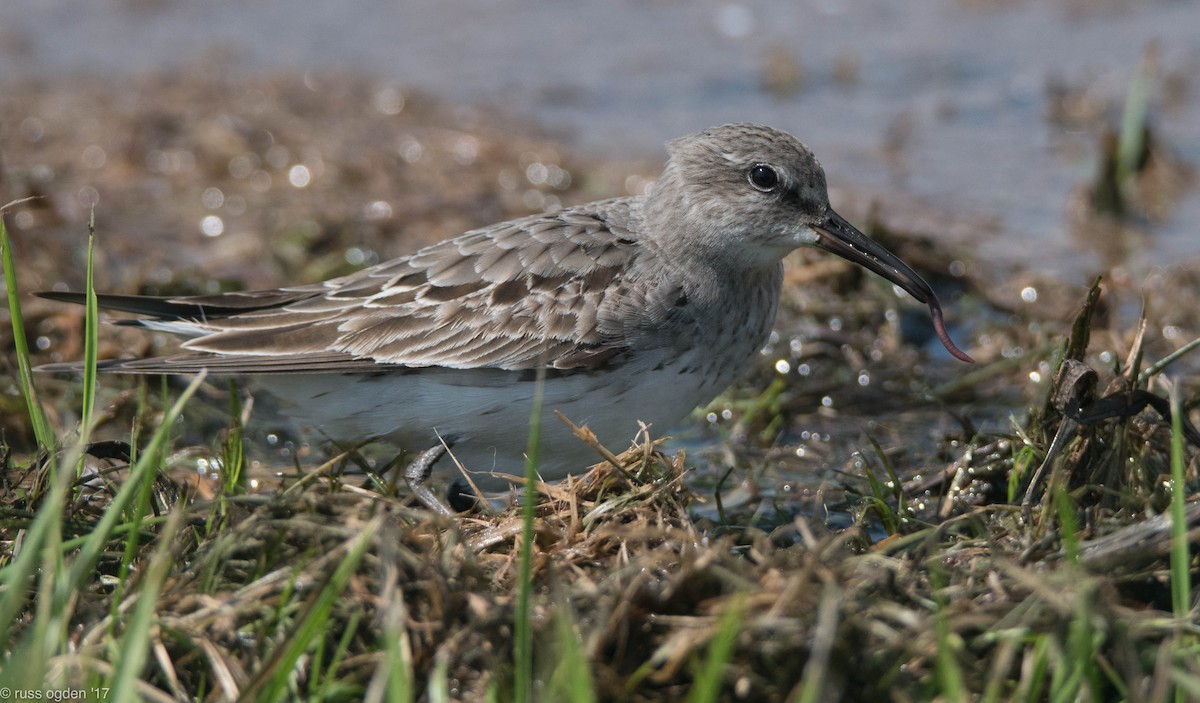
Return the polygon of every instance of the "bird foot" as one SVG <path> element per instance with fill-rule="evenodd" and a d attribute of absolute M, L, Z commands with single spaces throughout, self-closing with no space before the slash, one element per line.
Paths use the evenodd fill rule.
<path fill-rule="evenodd" d="M 404 468 L 404 479 L 410 491 L 417 500 L 426 507 L 436 513 L 450 517 L 456 514 L 442 502 L 426 484 L 431 475 L 434 463 L 448 451 L 445 444 L 440 443 L 425 451 Z"/>

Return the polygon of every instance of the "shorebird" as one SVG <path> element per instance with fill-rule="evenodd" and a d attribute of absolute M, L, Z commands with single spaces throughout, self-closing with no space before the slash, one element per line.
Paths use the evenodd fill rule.
<path fill-rule="evenodd" d="M 824 171 L 808 147 L 784 131 L 753 124 L 728 124 L 667 142 L 668 162 L 649 195 L 609 199 L 483 227 L 353 274 L 319 283 L 266 290 L 168 298 L 100 294 L 99 306 L 145 316 L 125 323 L 183 336 L 182 353 L 164 357 L 103 362 L 103 371 L 146 374 L 214 373 L 246 377 L 282 401 L 285 412 L 329 437 L 344 440 L 388 439 L 425 453 L 404 472 L 409 488 L 425 505 L 440 512 L 450 512 L 425 483 L 448 446 L 479 486 L 493 489 L 507 484 L 495 472 L 522 466 L 536 383 L 542 376 L 545 420 L 538 470 L 549 481 L 592 464 L 591 450 L 549 417 L 556 410 L 610 442 L 633 436 L 639 420 L 664 430 L 729 386 L 762 348 L 772 327 L 780 297 L 784 256 L 801 246 L 827 250 L 877 273 L 927 305 L 940 342 L 958 359 L 971 361 L 948 337 L 937 297 L 921 275 L 839 216 L 829 205 Z M 81 303 L 83 293 L 47 292 L 45 298 Z"/>

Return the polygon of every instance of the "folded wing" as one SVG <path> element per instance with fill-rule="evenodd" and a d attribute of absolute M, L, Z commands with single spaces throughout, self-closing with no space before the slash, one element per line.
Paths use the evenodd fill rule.
<path fill-rule="evenodd" d="M 223 374 L 372 372 L 394 367 L 494 368 L 511 370 L 596 368 L 626 349 L 626 337 L 602 323 L 605 307 L 619 302 L 611 298 L 630 292 L 619 280 L 634 257 L 653 255 L 641 248 L 632 232 L 632 200 L 616 199 L 579 208 L 534 216 L 471 232 L 353 274 L 319 284 L 271 290 L 171 298 L 99 295 L 100 307 L 149 316 L 124 323 L 186 336 L 183 346 L 189 353 L 169 357 L 108 362 L 105 370 L 140 373 L 187 373 L 205 369 Z M 83 302 L 83 293 L 41 293 L 56 300 Z"/>

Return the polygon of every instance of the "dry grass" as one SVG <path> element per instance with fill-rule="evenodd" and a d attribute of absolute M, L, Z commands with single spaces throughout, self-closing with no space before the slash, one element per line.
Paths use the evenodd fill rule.
<path fill-rule="evenodd" d="M 1171 522 L 1149 516 L 1169 503 L 1171 490 L 1151 475 L 1169 462 L 1171 433 L 1141 416 L 1085 430 L 1044 477 L 1026 511 L 1018 504 L 958 505 L 957 514 L 872 543 L 857 529 L 835 532 L 802 517 L 770 532 L 727 525 L 720 536 L 699 530 L 689 517 L 683 458 L 665 456 L 648 440 L 565 485 L 539 485 L 533 569 L 538 667 L 548 682 L 562 654 L 554 624 L 563 617 L 575 628 L 600 700 L 680 700 L 688 693 L 723 614 L 739 609 L 733 655 L 720 680 L 725 697 L 752 700 L 800 700 L 809 688 L 820 699 L 922 701 L 957 690 L 987 699 L 1166 700 L 1173 685 L 1192 692 L 1200 679 L 1195 608 L 1183 619 L 1171 615 Z M 519 507 L 442 521 L 386 495 L 350 486 L 330 465 L 281 491 L 192 502 L 165 474 L 158 477 L 154 513 L 180 512 L 187 526 L 168 538 L 172 564 L 155 602 L 151 661 L 143 675 L 146 693 L 167 701 L 204 692 L 207 700 L 255 699 L 285 675 L 291 698 L 351 699 L 380 689 L 377 679 L 387 670 L 389 624 L 401 629 L 414 691 L 448 689 L 456 700 L 479 700 L 510 685 L 512 636 L 521 520 Z M 140 590 L 164 520 L 144 525 L 142 550 L 114 603 L 112 577 L 125 541 L 118 536 L 73 605 L 72 648 L 50 661 L 79 687 L 104 670 Z M 280 655 L 316 607 L 335 570 L 359 544 L 365 547 L 312 643 L 293 661 Z M 10 490 L 3 510 L 7 552 L 18 544 L 22 525 L 38 508 L 38 496 Z M 63 525 L 83 533 L 103 509 L 105 490 L 92 490 L 66 513 Z M 1059 422 L 1044 415 L 1025 430 L 1040 454 Z M 1200 536 L 1200 511 L 1193 493 L 1187 511 L 1189 542 Z M 16 631 L 30 628 L 36 615 L 31 602 Z M 1197 487 L 1194 462 L 1187 483 Z"/>
<path fill-rule="evenodd" d="M 556 666 L 553 619 L 565 617 L 575 624 L 601 700 L 668 701 L 685 697 L 723 612 L 740 607 L 736 644 L 721 683 L 727 696 L 765 701 L 797 698 L 808 685 L 823 699 L 927 699 L 944 692 L 944 668 L 953 667 L 966 691 L 995 693 L 995 699 L 1041 699 L 1062 670 L 1073 672 L 1075 698 L 1157 700 L 1180 677 L 1200 681 L 1200 666 L 1193 653 L 1200 626 L 1172 618 L 1168 601 L 1170 521 L 1145 518 L 1145 504 L 1106 511 L 1097 499 L 1115 491 L 1132 500 L 1135 487 L 1092 484 L 1075 458 L 1065 469 L 1080 487 L 1062 495 L 1074 517 L 1075 558 L 1069 555 L 1060 515 L 1039 500 L 1027 524 L 1018 505 L 976 505 L 945 521 L 862 548 L 857 531 L 834 533 L 801 518 L 769 534 L 752 528 L 717 537 L 698 530 L 685 511 L 690 495 L 682 481 L 683 463 L 644 444 L 619 456 L 621 471 L 606 461 L 569 486 L 541 486 L 534 558 L 536 655 L 544 673 Z M 274 494 L 223 498 L 220 512 L 226 527 L 214 528 L 215 505 L 175 500 L 164 508 L 184 513 L 187 526 L 169 540 L 173 566 L 157 597 L 146 682 L 168 700 L 208 692 L 208 699 L 254 699 L 277 678 L 283 648 L 312 611 L 338 565 L 367 534 L 366 548 L 305 656 L 289 663 L 290 697 L 342 699 L 362 695 L 388 664 L 384 639 L 392 622 L 404 630 L 414 691 L 426 691 L 439 679 L 463 701 L 476 701 L 509 683 L 520 521 L 518 508 L 442 522 L 386 496 L 348 487 L 326 474 Z M 72 649 L 51 661 L 80 687 L 113 656 L 112 643 L 139 597 L 144 562 L 158 541 L 162 522 L 145 527 L 145 547 L 122 587 L 124 599 L 113 603 L 112 572 L 123 543 L 119 538 L 74 603 Z M 4 511 L 7 534 L 19 535 L 21 518 L 37 507 L 35 500 L 7 503 Z M 78 502 L 64 524 L 89 524 L 103 503 Z M 1168 453 L 1155 432 L 1139 452 Z M 1189 508 L 1190 541 L 1200 534 L 1200 511 Z"/>
<path fill-rule="evenodd" d="M 960 305 L 988 321 L 975 328 L 982 369 L 951 378 L 885 323 L 895 298 L 837 267 L 791 268 L 789 282 L 805 284 L 805 297 L 786 300 L 782 326 L 810 325 L 790 377 L 780 377 L 769 358 L 721 406 L 731 409 L 729 462 L 745 475 L 796 457 L 787 432 L 801 421 L 855 426 L 824 448 L 823 463 L 843 468 L 837 491 L 821 494 L 813 510 L 733 510 L 712 518 L 711 494 L 685 472 L 698 458 L 665 455 L 650 436 L 565 485 L 538 485 L 531 580 L 537 700 L 921 700 L 1183 700 L 1200 698 L 1200 627 L 1195 594 L 1200 495 L 1195 446 L 1153 407 L 1133 407 L 1149 393 L 1165 400 L 1173 383 L 1186 419 L 1198 405 L 1194 353 L 1142 379 L 1150 364 L 1200 334 L 1200 305 L 1179 295 L 1196 289 L 1196 273 L 1186 267 L 1154 277 L 1137 291 L 1152 313 L 1146 326 L 1121 314 L 1131 287 L 1119 277 L 1091 295 L 1019 274 L 998 283 L 967 276 Z M 511 700 L 522 518 L 519 506 L 443 521 L 413 508 L 382 479 L 365 481 L 345 468 L 370 464 L 353 454 L 320 461 L 316 450 L 292 459 L 301 470 L 255 492 L 196 480 L 193 456 L 227 468 L 237 462 L 241 423 L 201 402 L 189 404 L 186 424 L 164 421 L 166 402 L 148 389 L 101 393 L 100 419 L 142 452 L 152 431 L 164 427 L 184 437 L 155 456 L 146 485 L 132 485 L 120 444 L 98 446 L 73 484 L 72 438 L 65 435 L 53 462 L 38 449 L 16 384 L 0 403 L 0 610 L 16 604 L 0 638 L 0 685 L 106 686 L 148 700 Z M 414 98 L 411 130 L 448 155 L 463 133 L 478 137 L 480 163 L 437 176 L 443 189 L 416 204 L 422 237 L 460 228 L 463 203 L 480 201 L 479 222 L 522 207 L 488 190 L 528 152 L 550 153 L 542 141 L 507 146 L 467 123 L 441 130 L 454 113 Z M 275 125 L 299 144 L 315 140 L 296 116 L 329 109 L 328 104 L 279 108 L 289 86 L 259 85 L 253 106 L 237 102 L 246 86 L 194 77 L 170 89 L 178 105 L 197 105 L 216 92 L 252 124 Z M 200 170 L 229 194 L 238 187 L 217 169 L 232 153 L 223 131 L 190 133 L 185 108 L 150 103 L 121 116 L 147 141 L 108 160 L 135 171 L 138 149 L 165 146 L 143 128 L 142 110 L 163 110 L 164 140 L 200 154 Z M 339 188 L 381 188 L 395 163 L 351 163 L 388 126 L 375 114 L 353 114 L 345 144 L 321 143 L 328 168 L 353 175 Z M 338 268 L 342 237 L 382 249 L 402 219 L 368 220 L 335 209 L 318 229 L 316 267 Z M 961 413 L 960 432 L 931 456 L 889 423 L 909 406 L 925 404 L 943 417 Z M 25 326 L 51 346 L 41 354 L 76 356 L 78 315 L 30 305 Z M 79 401 L 76 381 L 37 379 L 57 429 L 71 428 Z M 1005 430 L 972 431 L 970 415 L 994 412 L 1014 400 L 1030 409 Z M 348 195 L 316 187 L 302 194 L 286 190 L 276 216 L 304 210 Z M 29 259 L 27 289 L 53 284 L 62 258 L 40 249 Z M 81 176 L 67 166 L 79 142 L 41 152 L 59 165 L 62 192 L 76 192 Z M 872 227 L 908 259 L 938 255 L 912 236 Z M 156 188 L 197 196 L 211 180 L 164 172 Z M 72 231 L 52 222 L 60 201 L 31 210 L 31 232 Z M 1042 294 L 1036 312 L 1009 304 L 1026 285 Z M 263 266 L 299 276 L 286 245 Z M 141 289 L 134 261 L 102 273 Z M 261 214 L 259 237 L 293 231 Z M 348 81 L 337 88 L 361 103 L 372 91 Z M 820 397 L 848 386 L 836 411 L 822 408 Z M 184 290 L 196 283 L 188 276 L 147 285 Z M 885 419 L 864 440 L 855 408 L 865 420 Z M 228 404 L 227 389 L 206 385 L 199 392 Z M 113 514 L 113 499 L 131 486 L 136 496 Z M 22 559 L 38 567 L 20 581 L 13 566 Z M 826 514 L 849 516 L 847 529 L 831 529 Z M 873 385 L 858 389 L 854 374 L 869 367 Z M 117 181 L 101 196 L 125 203 Z M 808 323 L 837 317 L 845 331 Z M 815 369 L 806 380 L 793 375 L 800 362 Z M 28 561 L 34 534 L 50 534 Z M 859 328 L 892 330 L 876 341 Z M 234 259 L 238 244 L 219 241 Z M 146 242 L 118 243 L 116 253 Z"/>

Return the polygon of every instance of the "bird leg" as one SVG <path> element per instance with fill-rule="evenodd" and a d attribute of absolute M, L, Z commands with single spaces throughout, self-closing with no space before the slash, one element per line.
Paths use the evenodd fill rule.
<path fill-rule="evenodd" d="M 426 484 L 431 475 L 434 463 L 448 451 L 447 444 L 440 443 L 423 452 L 413 461 L 404 468 L 404 479 L 410 491 L 417 500 L 432 511 L 445 516 L 454 516 L 454 512 L 443 503 Z"/>

